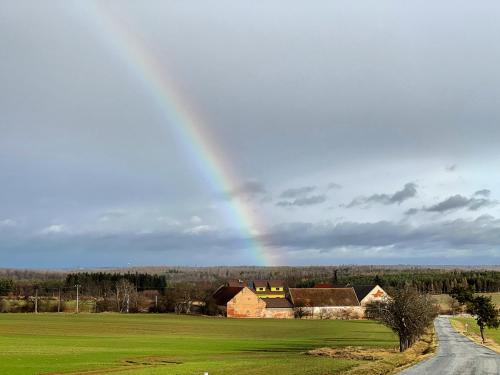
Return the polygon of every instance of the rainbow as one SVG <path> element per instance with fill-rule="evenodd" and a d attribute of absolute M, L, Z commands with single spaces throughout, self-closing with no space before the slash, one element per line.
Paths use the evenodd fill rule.
<path fill-rule="evenodd" d="M 264 243 L 260 234 L 264 233 L 247 202 L 231 197 L 231 192 L 236 188 L 238 180 L 221 149 L 203 126 L 203 123 L 194 109 L 183 96 L 171 78 L 167 76 L 165 67 L 146 46 L 146 44 L 107 10 L 96 2 L 88 1 L 79 1 L 74 3 L 79 6 L 78 15 L 86 15 L 106 36 L 105 40 L 128 65 L 131 70 L 139 77 L 144 85 L 158 103 L 166 120 L 166 124 L 202 176 L 210 185 L 214 191 L 224 194 L 228 199 L 229 204 L 225 206 L 226 214 L 232 225 L 236 225 L 240 233 L 245 239 L 258 265 L 274 265 L 278 260 L 277 253 Z"/>

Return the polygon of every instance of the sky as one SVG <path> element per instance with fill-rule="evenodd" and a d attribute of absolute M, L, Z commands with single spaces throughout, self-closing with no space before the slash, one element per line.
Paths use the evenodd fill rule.
<path fill-rule="evenodd" d="M 155 265 L 318 265 L 355 264 L 500 265 L 500 4 L 495 1 L 320 1 L 312 2 L 275 0 L 259 2 L 233 0 L 193 1 L 3 1 L 0 7 L 0 267 L 60 268 Z"/>

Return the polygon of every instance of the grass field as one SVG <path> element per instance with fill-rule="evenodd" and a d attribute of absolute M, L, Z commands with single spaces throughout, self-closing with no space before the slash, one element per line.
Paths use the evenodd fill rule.
<path fill-rule="evenodd" d="M 441 312 L 446 313 L 447 313 L 450 308 L 451 301 L 454 300 L 447 294 L 442 294 L 438 295 L 433 295 L 433 298 L 436 303 L 439 304 Z M 495 305 L 499 306 L 500 304 L 500 293 L 479 293 L 482 295 L 488 296 L 492 297 L 492 300 Z"/>
<path fill-rule="evenodd" d="M 471 318 L 460 317 L 456 317 L 451 319 L 453 325 L 458 331 L 463 332 L 465 329 L 464 325 L 468 322 L 468 332 L 474 334 L 479 341 L 480 333 L 479 328 L 476 323 L 475 319 Z M 485 334 L 486 342 L 493 340 L 496 344 L 495 346 L 500 348 L 500 329 L 491 329 L 485 328 Z"/>
<path fill-rule="evenodd" d="M 342 372 L 361 363 L 360 361 L 332 359 L 305 355 L 303 351 L 324 346 L 361 346 L 391 348 L 397 346 L 396 337 L 386 328 L 371 321 L 308 320 L 283 320 L 259 319 L 237 320 L 218 318 L 153 314 L 122 315 L 118 314 L 0 314 L 0 374 L 31 374 L 87 371 L 95 368 L 99 374 L 109 372 L 125 374 L 202 374 L 205 370 L 211 375 L 236 373 L 241 374 L 333 374 Z"/>

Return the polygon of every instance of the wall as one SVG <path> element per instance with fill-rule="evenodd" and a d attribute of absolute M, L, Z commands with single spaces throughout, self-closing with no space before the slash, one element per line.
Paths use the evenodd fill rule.
<path fill-rule="evenodd" d="M 293 308 L 266 308 L 264 311 L 264 318 L 286 319 L 293 319 L 294 317 L 294 313 Z"/>
<path fill-rule="evenodd" d="M 316 319 L 359 319 L 364 317 L 364 308 L 359 306 L 350 306 L 340 307 L 337 306 L 333 307 L 305 307 L 303 308 L 306 313 L 303 318 Z"/>
<path fill-rule="evenodd" d="M 227 317 L 234 318 L 259 318 L 264 316 L 265 302 L 256 296 L 254 292 L 249 289 L 245 287 L 234 297 L 227 304 Z"/>

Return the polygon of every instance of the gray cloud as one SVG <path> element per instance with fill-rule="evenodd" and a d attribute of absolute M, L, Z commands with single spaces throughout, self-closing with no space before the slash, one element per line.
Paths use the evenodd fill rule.
<path fill-rule="evenodd" d="M 434 249 L 438 250 L 463 249 L 470 250 L 470 255 L 474 255 L 474 249 L 489 250 L 500 246 L 500 220 L 490 216 L 482 216 L 476 219 L 468 220 L 462 219 L 418 226 L 412 226 L 406 223 L 397 223 L 385 221 L 371 223 L 343 222 L 338 224 L 324 223 L 320 224 L 300 223 L 284 224 L 277 227 L 264 239 L 275 246 L 290 248 L 310 248 L 326 250 L 353 247 L 374 249 L 378 248 L 411 249 L 415 251 L 422 251 L 421 256 L 432 256 L 432 252 L 425 252 L 424 250 Z"/>
<path fill-rule="evenodd" d="M 409 215 L 409 216 L 417 214 L 419 211 L 419 209 L 415 208 L 411 208 L 406 211 L 405 210 L 405 215 Z"/>
<path fill-rule="evenodd" d="M 356 198 L 349 203 L 346 207 L 353 207 L 365 204 L 376 203 L 387 205 L 396 204 L 400 204 L 404 201 L 413 197 L 417 195 L 417 185 L 414 183 L 406 183 L 402 190 L 397 191 L 392 194 L 374 194 L 370 196 L 366 197 L 360 197 Z"/>
<path fill-rule="evenodd" d="M 497 203 L 488 199 L 474 197 L 470 198 L 457 194 L 446 199 L 432 206 L 428 207 L 424 207 L 423 210 L 429 212 L 437 212 L 442 213 L 459 209 L 466 208 L 469 210 L 474 211 L 484 207 L 491 206 Z"/>
<path fill-rule="evenodd" d="M 475 196 L 480 196 L 489 197 L 491 193 L 491 191 L 487 189 L 481 189 L 483 190 L 479 190 L 474 193 Z"/>
<path fill-rule="evenodd" d="M 329 190 L 334 189 L 341 189 L 342 187 L 342 185 L 332 182 L 327 185 L 327 189 Z"/>
<path fill-rule="evenodd" d="M 300 206 L 307 206 L 320 204 L 325 202 L 327 199 L 326 195 L 315 195 L 313 196 L 297 198 L 293 200 L 280 201 L 276 203 L 276 205 L 281 207 Z"/>
<path fill-rule="evenodd" d="M 445 166 L 447 167 L 445 169 L 449 172 L 453 172 L 457 169 L 457 165 L 456 164 L 452 164 L 452 165 Z"/>
<path fill-rule="evenodd" d="M 232 190 L 229 194 L 232 197 L 242 197 L 246 199 L 253 199 L 259 197 L 263 197 L 267 192 L 265 186 L 260 182 L 253 180 L 249 180 Z"/>
<path fill-rule="evenodd" d="M 282 192 L 280 195 L 281 198 L 291 198 L 302 197 L 314 191 L 318 187 L 314 186 L 304 186 L 302 187 L 294 188 L 290 188 Z"/>
<path fill-rule="evenodd" d="M 386 263 L 396 264 L 401 261 L 414 263 L 441 264 L 499 264 L 499 254 L 496 250 L 500 245 L 500 220 L 489 215 L 469 220 L 462 219 L 415 226 L 400 222 L 381 221 L 365 223 L 361 222 L 343 222 L 335 224 L 327 222 L 313 223 L 298 222 L 276 225 L 260 236 L 260 240 L 277 253 L 283 254 L 289 264 L 330 264 L 340 260 L 361 263 Z M 0 260 L 5 266 L 24 267 L 31 264 L 30 258 L 42 251 L 45 257 L 36 263 L 40 267 L 123 265 L 130 261 L 136 264 L 184 264 L 187 256 L 197 265 L 228 264 L 240 264 L 242 259 L 247 259 L 247 264 L 252 262 L 244 254 L 253 247 L 251 239 L 232 232 L 218 230 L 193 232 L 172 230 L 167 232 L 139 234 L 124 233 L 118 234 L 92 234 L 78 235 L 67 232 L 58 232 L 51 235 L 41 235 L 28 238 L 17 238 L 6 234 L 0 237 L 0 247 L 5 250 L 0 255 Z M 305 261 L 300 254 L 311 254 L 315 255 Z M 9 256 L 15 251 L 16 257 Z M 22 247 L 23 253 L 17 253 Z"/>

